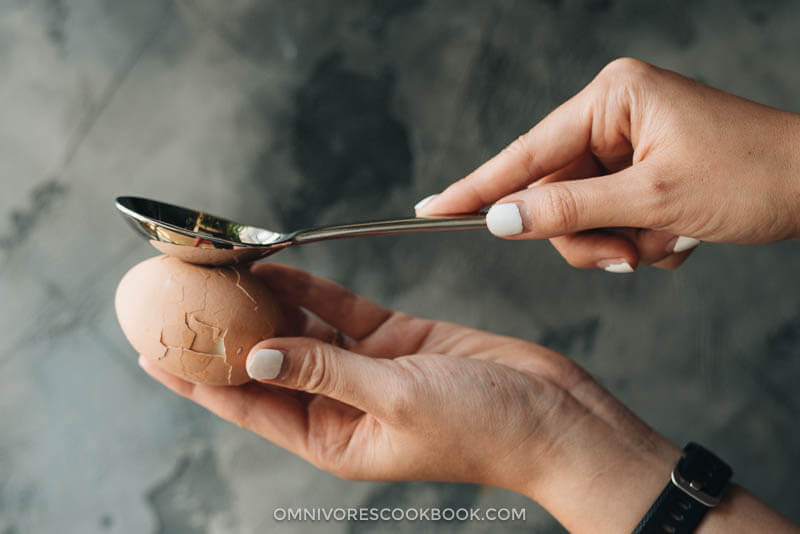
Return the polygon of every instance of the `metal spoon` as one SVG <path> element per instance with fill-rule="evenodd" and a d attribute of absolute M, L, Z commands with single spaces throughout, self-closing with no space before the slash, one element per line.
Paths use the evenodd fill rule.
<path fill-rule="evenodd" d="M 486 227 L 485 214 L 479 213 L 466 215 L 396 219 L 321 227 L 282 233 L 242 224 L 206 213 L 144 198 L 124 196 L 116 198 L 116 206 L 135 230 L 145 236 L 155 248 L 165 254 L 177 257 L 191 263 L 206 265 L 222 265 L 249 262 L 271 255 L 289 246 L 340 238 L 429 231 L 476 229 Z"/>

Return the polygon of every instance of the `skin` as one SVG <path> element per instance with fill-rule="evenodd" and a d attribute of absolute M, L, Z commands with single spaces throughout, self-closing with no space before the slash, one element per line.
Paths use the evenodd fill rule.
<path fill-rule="evenodd" d="M 293 336 L 261 341 L 250 353 L 266 348 L 283 351 L 284 359 L 278 377 L 237 387 L 197 386 L 162 371 L 146 358 L 138 361 L 147 372 L 175 392 L 342 478 L 358 480 L 439 480 L 482 483 L 510 489 L 536 500 L 572 533 L 631 532 L 667 483 L 681 450 L 645 424 L 571 360 L 541 346 L 458 326 L 393 312 L 353 294 L 339 285 L 289 267 L 263 263 L 252 268 L 277 294 Z M 752 103 L 632 59 L 611 62 L 586 88 L 487 163 L 431 200 L 420 212 L 426 214 L 471 212 L 491 203 L 516 202 L 520 210 L 525 230 L 511 239 L 549 238 L 570 264 L 579 267 L 603 267 L 609 263 L 650 264 L 669 268 L 679 266 L 692 251 L 672 252 L 677 235 L 718 242 L 755 243 L 799 238 L 800 166 L 794 148 L 800 145 L 799 116 Z M 732 485 L 719 507 L 708 513 L 697 531 L 702 534 L 750 532 L 800 532 L 798 528 L 739 486 Z M 333 345 L 338 329 L 347 337 Z"/>
<path fill-rule="evenodd" d="M 164 372 L 144 357 L 139 364 L 154 378 L 182 396 L 288 450 L 324 470 L 349 480 L 434 480 L 481 483 L 510 489 L 536 500 L 571 532 L 630 532 L 662 491 L 681 450 L 642 422 L 573 361 L 539 345 L 442 322 L 422 319 L 391 311 L 353 294 L 338 284 L 289 267 L 263 263 L 252 268 L 273 289 L 295 337 L 274 338 L 257 344 L 250 353 L 265 348 L 283 351 L 284 359 L 277 378 L 235 387 L 195 385 Z M 769 526 L 769 532 L 800 532 L 787 521 L 740 488 L 732 488 L 724 505 L 707 516 L 698 532 L 750 532 Z M 339 329 L 346 336 L 338 345 L 330 344 Z"/>
<path fill-rule="evenodd" d="M 635 268 L 640 262 L 673 269 L 682 263 L 690 252 L 671 253 L 678 235 L 706 241 L 749 244 L 800 238 L 800 151 L 800 115 L 774 109 L 717 90 L 680 75 L 627 57 L 608 64 L 588 86 L 479 168 L 432 199 L 418 211 L 422 215 L 472 212 L 489 204 L 515 202 L 520 208 L 524 230 L 508 239 L 549 239 L 564 257 L 574 267 L 595 268 L 625 260 Z"/>

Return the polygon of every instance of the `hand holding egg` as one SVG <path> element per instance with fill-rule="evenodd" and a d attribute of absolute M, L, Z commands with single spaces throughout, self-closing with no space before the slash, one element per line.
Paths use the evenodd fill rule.
<path fill-rule="evenodd" d="M 572 361 L 541 346 L 448 323 L 417 318 L 388 310 L 352 293 L 336 283 L 288 267 L 267 263 L 251 267 L 252 275 L 269 287 L 282 308 L 287 331 L 304 337 L 277 337 L 257 343 L 250 351 L 247 367 L 259 381 L 233 388 L 193 384 L 163 370 L 157 359 L 142 357 L 139 362 L 145 370 L 175 392 L 285 448 L 321 468 L 348 479 L 391 480 L 441 480 L 483 483 L 508 488 L 534 498 L 571 529 L 595 522 L 598 514 L 612 515 L 615 532 L 632 527 L 660 489 L 680 451 L 666 439 L 649 429 Z M 624 465 L 624 471 L 594 477 L 594 467 L 613 461 Z M 578 492 L 580 497 L 562 501 L 563 494 Z M 623 478 L 639 481 L 634 485 L 619 484 Z"/>

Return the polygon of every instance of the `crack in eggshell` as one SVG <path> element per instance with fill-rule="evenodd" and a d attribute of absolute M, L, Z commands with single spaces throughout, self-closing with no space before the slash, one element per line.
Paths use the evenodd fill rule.
<path fill-rule="evenodd" d="M 222 358 L 227 368 L 227 383 L 232 383 L 233 364 L 228 358 L 227 351 L 224 342 L 228 329 L 221 329 L 213 324 L 200 320 L 194 313 L 186 314 L 187 323 L 188 327 L 197 334 L 194 342 L 189 348 L 194 352 L 211 355 Z"/>
<path fill-rule="evenodd" d="M 225 357 L 224 339 L 227 334 L 227 329 L 224 330 L 210 323 L 204 321 L 200 319 L 193 312 L 186 314 L 186 323 L 189 329 L 196 334 L 193 343 L 188 347 L 194 351 L 222 356 Z"/>
<path fill-rule="evenodd" d="M 207 369 L 218 355 L 211 355 L 194 351 L 190 349 L 178 348 L 174 348 L 180 351 L 178 358 L 181 363 L 182 369 L 186 376 L 199 380 L 203 380 L 207 379 Z"/>
<path fill-rule="evenodd" d="M 184 317 L 187 328 L 196 334 L 194 339 L 189 348 L 192 353 L 221 358 L 227 368 L 227 383 L 232 383 L 233 363 L 229 359 L 224 341 L 228 331 L 206 321 L 200 319 L 197 315 L 206 311 L 208 303 L 208 286 L 211 269 L 203 272 L 202 308 L 185 313 Z M 182 353 L 180 359 L 182 367 L 186 371 L 186 363 L 183 358 L 185 354 Z M 219 269 L 214 272 L 220 273 Z"/>
<path fill-rule="evenodd" d="M 235 284 L 238 289 L 243 292 L 248 299 L 256 305 L 256 300 L 252 297 L 250 293 L 245 290 L 243 286 L 240 285 L 241 279 L 241 275 L 240 271 L 230 266 L 226 266 L 227 269 L 229 269 L 236 274 Z M 253 309 L 257 310 L 258 306 Z"/>
<path fill-rule="evenodd" d="M 207 300 L 208 282 L 209 276 L 207 272 L 203 271 L 203 288 L 200 293 L 202 296 L 202 306 L 198 309 L 184 313 L 184 320 L 188 329 L 195 333 L 195 337 L 192 341 L 190 347 L 194 347 L 196 340 L 197 331 L 193 329 L 189 322 L 189 317 L 197 313 L 205 312 L 207 305 Z M 196 373 L 188 369 L 186 360 L 184 358 L 186 351 L 197 354 L 198 359 L 202 358 L 207 359 L 210 355 L 206 353 L 198 353 L 191 349 L 185 349 L 181 348 L 181 352 L 178 361 L 180 362 L 182 371 L 185 375 L 197 378 L 203 378 L 204 375 L 196 375 Z M 212 360 L 208 360 L 203 368 L 204 371 Z M 225 355 L 213 355 L 213 357 L 220 357 Z"/>
<path fill-rule="evenodd" d="M 182 346 L 186 346 L 193 347 L 197 334 L 190 326 L 188 322 L 188 314 L 184 312 L 184 321 L 185 331 L 191 333 L 192 337 L 187 343 L 186 340 L 183 344 L 182 342 Z"/>
<path fill-rule="evenodd" d="M 162 328 L 162 330 L 159 339 L 159 343 L 161 344 L 163 348 L 163 352 L 159 355 L 154 355 L 154 356 L 156 360 L 160 360 L 166 357 L 169 348 L 164 341 L 164 333 Z"/>
<path fill-rule="evenodd" d="M 224 355 L 201 352 L 177 346 L 166 345 L 162 340 L 161 344 L 165 348 L 163 355 L 154 359 L 161 360 L 169 356 L 171 359 L 180 361 L 182 369 L 186 376 L 199 380 L 207 379 L 207 370 L 215 358 L 223 357 Z M 177 357 L 173 354 L 177 353 Z"/>
<path fill-rule="evenodd" d="M 166 345 L 162 342 L 166 352 L 171 350 L 175 350 L 183 352 L 187 352 L 207 357 L 220 358 L 224 356 L 222 354 L 206 352 L 191 350 L 193 349 L 177 346 Z M 156 359 L 162 359 L 161 357 Z"/>

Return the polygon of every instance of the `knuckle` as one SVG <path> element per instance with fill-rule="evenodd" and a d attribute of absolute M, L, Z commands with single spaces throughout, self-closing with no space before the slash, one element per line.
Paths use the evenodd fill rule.
<path fill-rule="evenodd" d="M 554 184 L 541 190 L 542 195 L 538 202 L 534 203 L 534 211 L 533 224 L 541 230 L 550 235 L 560 235 L 574 230 L 578 217 L 577 201 L 574 195 L 569 189 L 562 187 L 558 184 Z"/>
<path fill-rule="evenodd" d="M 643 61 L 629 57 L 622 57 L 613 60 L 602 69 L 600 75 L 606 77 L 618 77 L 622 76 L 629 77 L 637 77 L 649 73 L 653 67 L 649 64 Z"/>
<path fill-rule="evenodd" d="M 598 84 L 606 90 L 609 94 L 626 95 L 630 96 L 631 93 L 640 91 L 645 87 L 651 85 L 653 81 L 653 77 L 656 70 L 652 65 L 636 59 L 626 57 L 614 60 L 604 67 L 598 75 L 596 79 Z"/>
<path fill-rule="evenodd" d="M 311 393 L 318 393 L 330 391 L 332 384 L 332 373 L 330 367 L 330 361 L 326 350 L 320 346 L 313 346 L 307 353 L 299 370 L 297 379 L 298 385 L 304 390 Z"/>

